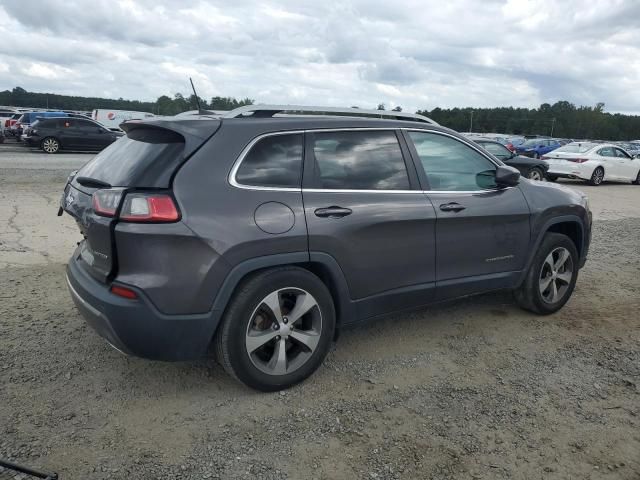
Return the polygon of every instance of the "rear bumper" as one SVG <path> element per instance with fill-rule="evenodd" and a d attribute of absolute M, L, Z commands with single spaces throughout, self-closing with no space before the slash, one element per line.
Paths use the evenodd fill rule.
<path fill-rule="evenodd" d="M 22 135 L 22 139 L 25 143 L 27 145 L 31 147 L 40 147 L 40 144 L 41 140 L 39 137 L 35 137 Z"/>
<path fill-rule="evenodd" d="M 67 267 L 67 282 L 74 303 L 89 325 L 115 348 L 123 353 L 150 359 L 172 361 L 197 359 L 205 355 L 218 323 L 219 314 L 215 311 L 204 314 L 190 315 L 167 315 L 160 313 L 146 297 L 142 291 L 137 290 L 138 299 L 129 300 L 110 293 L 108 285 L 99 282 L 89 275 L 79 263 L 78 257 L 75 253 Z"/>

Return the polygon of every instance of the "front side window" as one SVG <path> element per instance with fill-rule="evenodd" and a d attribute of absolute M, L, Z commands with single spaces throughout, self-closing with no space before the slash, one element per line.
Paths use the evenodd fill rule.
<path fill-rule="evenodd" d="M 496 166 L 479 152 L 462 142 L 454 138 L 434 133 L 412 131 L 409 135 L 414 144 L 429 183 L 429 189 L 436 191 L 475 191 L 496 188 L 495 176 Z"/>
<path fill-rule="evenodd" d="M 303 152 L 303 134 L 293 134 L 273 135 L 260 139 L 244 157 L 235 175 L 235 180 L 240 184 L 250 186 L 286 188 L 300 188 Z"/>
<path fill-rule="evenodd" d="M 618 148 L 616 148 L 615 151 L 616 156 L 619 158 L 623 158 L 627 159 L 630 158 L 624 151 Z"/>
<path fill-rule="evenodd" d="M 376 190 L 408 190 L 410 186 L 407 172 L 401 149 L 395 131 L 340 131 L 338 132 L 315 133 L 312 141 L 315 160 L 314 175 L 314 186 L 325 189 Z"/>

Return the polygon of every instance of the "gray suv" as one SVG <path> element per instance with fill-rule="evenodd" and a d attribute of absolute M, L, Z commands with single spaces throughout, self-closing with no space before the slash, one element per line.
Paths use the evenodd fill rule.
<path fill-rule="evenodd" d="M 520 306 L 539 314 L 551 314 L 567 303 L 586 258 L 590 240 L 591 216 L 585 196 L 557 185 L 520 179 L 519 173 L 461 135 L 417 114 L 308 107 L 248 106 L 219 116 L 203 114 L 195 118 L 159 118 L 122 124 L 125 135 L 68 178 L 60 208 L 75 218 L 84 237 L 68 263 L 67 278 L 72 298 L 89 324 L 113 346 L 124 353 L 160 360 L 198 359 L 212 349 L 228 373 L 253 388 L 270 391 L 286 388 L 308 377 L 322 362 L 340 329 L 363 321 L 449 299 L 501 289 L 512 289 Z"/>

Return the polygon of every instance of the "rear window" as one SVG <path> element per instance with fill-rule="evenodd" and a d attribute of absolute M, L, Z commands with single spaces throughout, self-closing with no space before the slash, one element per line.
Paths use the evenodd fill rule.
<path fill-rule="evenodd" d="M 182 162 L 184 154 L 184 137 L 172 131 L 154 128 L 139 128 L 130 131 L 124 136 L 97 155 L 80 170 L 77 175 L 91 178 L 105 182 L 113 186 L 162 187 L 168 187 L 171 176 L 178 165 Z"/>
<path fill-rule="evenodd" d="M 584 153 L 594 148 L 597 144 L 589 143 L 572 143 L 563 146 L 555 150 L 556 153 L 560 153 L 564 152 L 569 153 Z"/>

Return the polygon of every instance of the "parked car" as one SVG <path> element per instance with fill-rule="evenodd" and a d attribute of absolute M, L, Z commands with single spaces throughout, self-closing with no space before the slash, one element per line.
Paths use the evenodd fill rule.
<path fill-rule="evenodd" d="M 640 159 L 633 157 L 620 147 L 612 144 L 587 143 L 575 142 L 557 149 L 542 158 L 549 163 L 548 179 L 553 181 L 559 178 L 570 178 L 586 180 L 592 185 L 596 186 L 606 181 L 613 181 L 632 182 L 640 185 Z"/>
<path fill-rule="evenodd" d="M 101 125 L 88 119 L 64 117 L 38 119 L 23 137 L 26 144 L 32 147 L 37 147 L 50 154 L 57 153 L 60 149 L 71 150 L 102 150 L 119 138 L 123 134 L 110 131 Z"/>
<path fill-rule="evenodd" d="M 6 135 L 10 135 L 15 136 L 15 130 L 14 126 L 22 115 L 22 113 L 15 113 L 9 118 L 5 119 L 4 126 L 4 131 Z"/>
<path fill-rule="evenodd" d="M 548 169 L 548 164 L 543 160 L 526 157 L 519 155 L 511 151 L 504 145 L 496 141 L 484 139 L 478 139 L 474 141 L 501 161 L 507 165 L 517 168 L 522 176 L 532 180 L 542 181 L 545 177 Z"/>
<path fill-rule="evenodd" d="M 75 218 L 83 237 L 67 266 L 67 280 L 72 299 L 89 324 L 121 352 L 154 359 L 182 360 L 202 357 L 211 345 L 218 360 L 231 375 L 255 389 L 270 391 L 286 388 L 306 378 L 320 366 L 340 328 L 434 302 L 500 289 L 510 289 L 521 307 L 542 315 L 556 312 L 568 301 L 587 256 L 591 234 L 591 215 L 585 194 L 547 182 L 520 182 L 518 170 L 505 165 L 467 138 L 417 114 L 317 107 L 244 106 L 218 117 L 152 119 L 122 124 L 127 134 L 68 177 L 60 208 Z"/>
<path fill-rule="evenodd" d="M 120 110 L 98 109 L 94 109 L 91 116 L 94 121 L 98 122 L 111 130 L 120 131 L 120 124 L 126 121 L 133 120 L 141 120 L 155 117 L 155 115 L 148 112 L 128 111 Z"/>
<path fill-rule="evenodd" d="M 15 110 L 4 108 L 0 108 L 0 132 L 3 132 L 6 127 L 6 124 L 7 120 L 11 119 L 12 116 L 16 114 Z"/>
<path fill-rule="evenodd" d="M 529 157 L 538 158 L 560 147 L 562 145 L 556 139 L 535 138 L 527 140 L 516 148 L 516 153 Z"/>
<path fill-rule="evenodd" d="M 32 112 L 25 112 L 21 115 L 17 121 L 11 128 L 14 132 L 14 134 L 20 141 L 25 130 L 29 128 L 31 124 L 39 118 L 64 117 L 69 116 L 63 112 L 50 112 L 34 111 Z"/>

